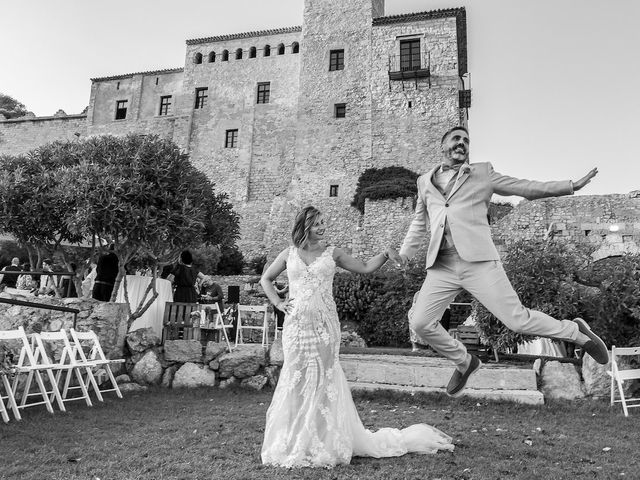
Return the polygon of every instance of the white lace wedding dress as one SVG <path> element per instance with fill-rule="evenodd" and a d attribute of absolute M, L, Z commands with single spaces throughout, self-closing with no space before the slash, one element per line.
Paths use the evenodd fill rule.
<path fill-rule="evenodd" d="M 354 405 L 346 378 L 339 363 L 340 327 L 335 303 L 332 294 L 332 284 L 336 266 L 333 257 L 333 247 L 328 247 L 310 266 L 304 263 L 295 247 L 291 247 L 286 262 L 293 308 L 285 320 L 282 338 L 284 354 L 284 363 L 267 416 L 262 453 L 262 463 L 287 467 L 330 467 L 340 464 L 348 464 L 352 456 L 386 457 L 403 455 L 409 452 L 434 453 L 439 450 L 453 450 L 452 438 L 427 424 L 417 424 L 404 429 L 384 428 L 374 433 L 364 428 Z"/>

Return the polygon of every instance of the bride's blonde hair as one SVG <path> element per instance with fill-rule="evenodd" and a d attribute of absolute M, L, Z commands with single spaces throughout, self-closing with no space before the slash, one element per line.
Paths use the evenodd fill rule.
<path fill-rule="evenodd" d="M 317 218 L 321 213 L 319 210 L 312 206 L 307 206 L 300 211 L 296 216 L 292 233 L 292 241 L 295 247 L 300 248 L 304 246 L 308 239 L 308 234 L 310 229 L 314 224 Z"/>

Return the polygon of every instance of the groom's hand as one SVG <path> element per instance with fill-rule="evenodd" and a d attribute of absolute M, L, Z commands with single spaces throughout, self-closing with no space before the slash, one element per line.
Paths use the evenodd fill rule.
<path fill-rule="evenodd" d="M 389 259 L 393 262 L 396 267 L 401 267 L 402 263 L 402 258 L 394 248 L 388 247 L 386 250 L 386 255 L 387 253 Z"/>

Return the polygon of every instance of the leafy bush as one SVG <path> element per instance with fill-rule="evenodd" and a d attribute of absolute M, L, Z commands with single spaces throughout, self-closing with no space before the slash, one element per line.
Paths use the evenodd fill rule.
<path fill-rule="evenodd" d="M 262 275 L 265 266 L 267 262 L 267 255 L 262 255 L 253 258 L 249 260 L 248 264 L 252 271 L 258 275 Z"/>
<path fill-rule="evenodd" d="M 640 256 L 636 255 L 603 259 L 593 263 L 579 273 L 579 279 L 592 285 L 598 285 L 599 293 L 587 297 L 580 303 L 584 318 L 589 322 L 591 327 L 601 336 L 607 345 L 626 346 L 636 346 L 640 344 Z"/>
<path fill-rule="evenodd" d="M 571 250 L 563 244 L 531 240 L 521 240 L 507 245 L 507 250 L 503 258 L 503 266 L 511 282 L 523 305 L 529 308 L 541 311 L 555 318 L 562 319 L 573 318 L 581 315 L 578 308 L 580 300 L 580 290 L 574 279 L 574 274 L 587 259 L 579 250 Z M 482 341 L 499 350 L 513 348 L 519 343 L 530 341 L 536 337 L 513 332 L 495 318 L 484 306 L 474 300 L 474 311 Z"/>
<path fill-rule="evenodd" d="M 366 313 L 374 297 L 371 287 L 371 280 L 368 276 L 346 273 L 339 273 L 334 276 L 333 293 L 340 319 L 344 322 L 359 322 Z"/>
<path fill-rule="evenodd" d="M 363 214 L 366 198 L 377 200 L 410 197 L 415 197 L 417 194 L 417 183 L 418 174 L 403 167 L 395 167 L 371 168 L 364 171 L 359 178 L 356 188 L 356 192 L 352 201 L 351 205 L 356 208 Z"/>
<path fill-rule="evenodd" d="M 219 275 L 238 275 L 243 273 L 244 263 L 244 259 L 242 254 L 236 246 L 223 248 L 221 252 L 221 257 L 218 264 L 216 273 Z"/>

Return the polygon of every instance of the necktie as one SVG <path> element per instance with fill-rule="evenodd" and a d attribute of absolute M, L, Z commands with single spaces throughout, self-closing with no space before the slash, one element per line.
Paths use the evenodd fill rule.
<path fill-rule="evenodd" d="M 442 172 L 444 172 L 450 170 L 457 172 L 460 168 L 462 165 L 462 163 L 457 163 L 459 164 L 450 165 L 446 164 L 442 164 L 441 167 Z"/>

